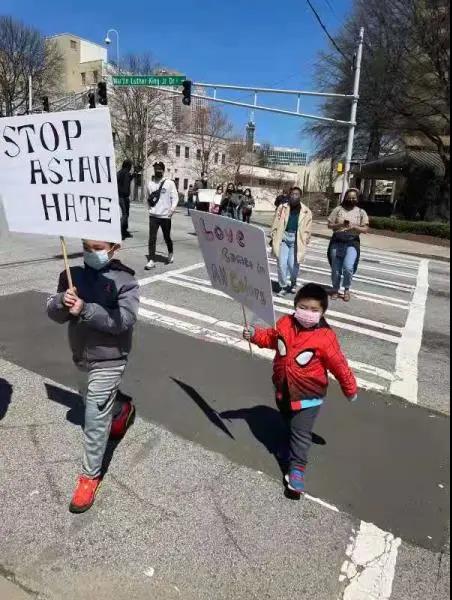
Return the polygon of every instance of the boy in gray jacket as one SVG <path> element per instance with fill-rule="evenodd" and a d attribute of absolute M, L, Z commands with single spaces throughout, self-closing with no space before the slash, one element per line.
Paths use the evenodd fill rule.
<path fill-rule="evenodd" d="M 82 470 L 70 506 L 70 512 L 79 513 L 87 511 L 93 504 L 101 481 L 103 460 L 109 436 L 115 439 L 122 438 L 134 418 L 135 408 L 131 401 L 119 401 L 117 397 L 120 384 L 125 370 L 132 344 L 133 328 L 137 319 L 139 304 L 139 287 L 132 270 L 113 258 L 115 252 L 120 246 L 106 242 L 85 240 L 83 244 L 84 252 L 84 266 L 71 269 L 74 287 L 70 290 L 65 272 L 60 275 L 57 294 L 49 299 L 47 307 L 48 317 L 60 324 L 69 323 L 69 340 L 75 364 L 83 375 L 84 382 L 83 393 L 85 405 L 84 454 Z"/>

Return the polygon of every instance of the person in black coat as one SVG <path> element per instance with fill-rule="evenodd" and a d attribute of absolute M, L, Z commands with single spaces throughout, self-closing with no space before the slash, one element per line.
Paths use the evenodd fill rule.
<path fill-rule="evenodd" d="M 130 199 L 131 181 L 135 178 L 135 174 L 132 174 L 132 169 L 133 165 L 131 160 L 127 159 L 123 162 L 121 170 L 117 174 L 117 179 L 119 200 L 121 211 L 121 227 L 122 239 L 131 238 L 132 234 L 128 230 L 129 226 L 130 206 Z"/>

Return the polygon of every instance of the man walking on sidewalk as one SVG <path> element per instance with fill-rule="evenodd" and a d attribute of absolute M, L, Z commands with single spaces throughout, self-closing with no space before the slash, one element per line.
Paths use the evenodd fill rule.
<path fill-rule="evenodd" d="M 179 198 L 176 186 L 172 180 L 164 179 L 165 167 L 164 162 L 156 162 L 154 165 L 154 176 L 148 186 L 149 224 L 149 261 L 144 269 L 149 270 L 155 268 L 157 234 L 160 227 L 161 228 L 168 251 L 168 264 L 174 263 L 174 255 L 173 244 L 171 236 L 172 217 L 178 205 Z"/>

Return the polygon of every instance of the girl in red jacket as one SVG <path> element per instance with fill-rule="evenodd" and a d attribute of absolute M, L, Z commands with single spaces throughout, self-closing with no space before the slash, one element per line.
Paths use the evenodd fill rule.
<path fill-rule="evenodd" d="M 276 328 L 264 329 L 249 327 L 244 330 L 244 338 L 260 347 L 275 350 L 273 381 L 275 387 L 277 405 L 288 422 L 290 432 L 289 439 L 289 471 L 286 479 L 290 491 L 302 494 L 305 489 L 305 471 L 312 442 L 312 431 L 328 389 L 328 371 L 332 373 L 340 384 L 344 394 L 351 401 L 357 400 L 357 382 L 341 349 L 336 335 L 325 320 L 324 316 L 328 308 L 328 295 L 324 288 L 316 284 L 311 283 L 300 289 L 295 298 L 295 314 L 285 316 L 278 321 Z"/>

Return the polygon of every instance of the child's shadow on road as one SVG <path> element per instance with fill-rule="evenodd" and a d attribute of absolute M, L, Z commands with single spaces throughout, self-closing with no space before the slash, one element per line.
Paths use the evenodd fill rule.
<path fill-rule="evenodd" d="M 236 420 L 242 420 L 246 422 L 252 434 L 258 442 L 260 442 L 276 460 L 283 474 L 287 472 L 289 460 L 288 447 L 289 428 L 287 423 L 279 411 L 269 406 L 263 405 L 259 405 L 254 407 L 227 411 L 220 413 L 221 418 L 229 421 Z M 313 444 L 320 445 L 326 445 L 325 439 L 314 433 L 312 435 Z"/>
<path fill-rule="evenodd" d="M 46 383 L 45 385 L 48 399 L 68 408 L 70 408 L 66 415 L 67 421 L 83 429 L 84 427 L 85 408 L 83 402 L 82 397 L 78 394 L 62 388 Z M 122 440 L 109 440 L 104 456 L 102 470 L 102 478 L 108 471 L 115 452 Z"/>

